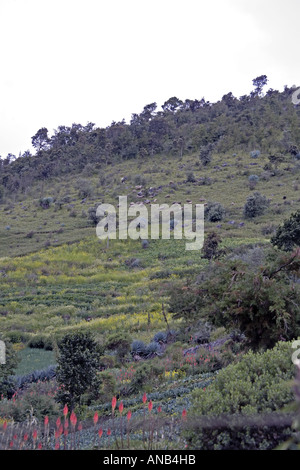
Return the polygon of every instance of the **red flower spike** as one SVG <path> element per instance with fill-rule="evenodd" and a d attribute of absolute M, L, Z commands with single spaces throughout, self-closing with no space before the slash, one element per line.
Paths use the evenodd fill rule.
<path fill-rule="evenodd" d="M 7 428 L 7 424 L 6 420 L 3 424 L 3 430 L 5 431 Z"/>
<path fill-rule="evenodd" d="M 182 412 L 182 418 L 185 419 L 186 419 L 187 415 L 187 412 L 185 408 Z"/>
<path fill-rule="evenodd" d="M 55 450 L 59 450 L 60 446 L 60 444 L 58 441 L 55 445 Z"/>
<path fill-rule="evenodd" d="M 158 412 L 160 413 L 162 410 L 161 406 L 158 407 Z"/>
<path fill-rule="evenodd" d="M 42 448 L 42 444 L 43 443 L 39 442 L 38 447 L 39 450 L 43 449 Z"/>
<path fill-rule="evenodd" d="M 100 439 L 103 433 L 103 429 L 101 427 L 98 432 L 99 437 Z"/>
<path fill-rule="evenodd" d="M 70 416 L 70 421 L 73 427 L 75 428 L 77 422 L 77 418 L 75 412 L 74 414 L 73 410 Z"/>
<path fill-rule="evenodd" d="M 49 423 L 49 419 L 48 416 L 45 416 L 44 420 L 44 424 L 46 427 Z"/>
<path fill-rule="evenodd" d="M 29 434 L 25 433 L 23 439 L 25 442 L 27 441 L 29 436 L 27 435 Z"/>
<path fill-rule="evenodd" d="M 112 402 L 112 409 L 114 410 L 116 406 L 117 401 L 116 397 L 113 397 Z"/>
<path fill-rule="evenodd" d="M 150 411 L 151 413 L 153 406 L 152 400 L 150 400 L 148 406 L 149 413 Z"/>
<path fill-rule="evenodd" d="M 56 427 L 59 428 L 61 424 L 61 422 L 60 418 L 57 418 L 56 423 Z"/>
<path fill-rule="evenodd" d="M 82 423 L 79 423 L 78 426 L 78 431 L 81 431 L 83 428 Z"/>
<path fill-rule="evenodd" d="M 68 413 L 68 407 L 69 406 L 65 405 L 63 410 L 63 414 L 65 418 L 66 418 L 66 417 Z"/>
<path fill-rule="evenodd" d="M 110 436 L 111 434 L 111 430 L 109 428 L 107 431 L 107 435 Z"/>
<path fill-rule="evenodd" d="M 119 406 L 119 412 L 122 414 L 124 408 L 123 403 L 122 401 Z"/>
<path fill-rule="evenodd" d="M 145 392 L 142 399 L 144 404 L 145 404 L 147 400 L 147 396 Z"/>
<path fill-rule="evenodd" d="M 34 441 L 35 440 L 37 439 L 37 430 L 34 430 L 32 436 Z"/>
<path fill-rule="evenodd" d="M 127 420 L 129 421 L 131 418 L 132 414 L 130 410 L 129 410 L 127 414 Z"/>
<path fill-rule="evenodd" d="M 99 416 L 98 415 L 97 410 L 94 415 L 93 420 L 94 425 L 96 425 L 98 421 Z"/>

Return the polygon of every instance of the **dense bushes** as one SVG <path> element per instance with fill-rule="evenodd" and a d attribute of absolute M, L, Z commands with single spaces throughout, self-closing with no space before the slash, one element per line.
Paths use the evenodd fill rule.
<path fill-rule="evenodd" d="M 291 275 L 297 276 L 299 272 L 300 252 L 288 256 L 274 255 L 276 259 L 250 270 L 246 263 L 236 260 L 229 260 L 213 265 L 203 275 L 202 282 L 174 288 L 169 302 L 170 310 L 177 317 L 182 318 L 189 324 L 193 324 L 198 318 L 205 318 L 216 326 L 223 326 L 227 328 L 239 329 L 246 336 L 249 346 L 254 349 L 271 347 L 281 339 L 290 340 L 300 334 L 300 316 L 299 311 L 300 295 L 299 284 L 291 282 Z"/>
<path fill-rule="evenodd" d="M 281 423 L 269 424 L 266 418 L 259 424 L 255 418 L 251 424 L 249 418 L 264 413 L 272 417 L 271 413 L 278 412 L 286 405 L 293 401 L 293 394 L 289 383 L 294 377 L 295 367 L 291 359 L 292 350 L 291 343 L 280 342 L 274 348 L 263 353 L 248 352 L 237 364 L 233 364 L 220 371 L 213 382 L 206 391 L 200 389 L 193 392 L 193 403 L 190 412 L 192 417 L 199 418 L 186 433 L 189 447 L 206 450 L 227 449 L 272 449 L 292 433 L 287 419 Z M 203 416 L 209 416 L 210 420 L 205 420 Z M 203 420 L 201 426 L 201 416 Z"/>

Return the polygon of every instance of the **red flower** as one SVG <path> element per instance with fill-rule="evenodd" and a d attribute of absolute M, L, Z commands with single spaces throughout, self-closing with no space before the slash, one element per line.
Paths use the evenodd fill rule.
<path fill-rule="evenodd" d="M 112 409 L 114 410 L 116 406 L 117 401 L 116 397 L 113 397 L 112 402 Z"/>
<path fill-rule="evenodd" d="M 73 427 L 75 427 L 77 422 L 77 418 L 75 412 L 74 414 L 73 410 L 70 416 L 70 421 Z"/>
<path fill-rule="evenodd" d="M 122 414 L 124 408 L 123 403 L 122 401 L 119 406 L 119 412 Z"/>
<path fill-rule="evenodd" d="M 153 406 L 152 400 L 150 400 L 148 406 L 149 413 L 150 411 L 151 413 Z"/>
<path fill-rule="evenodd" d="M 28 435 L 29 434 L 25 433 L 23 439 L 25 442 L 28 440 Z"/>
<path fill-rule="evenodd" d="M 64 429 L 68 429 L 68 424 L 69 426 L 68 421 L 67 419 L 64 423 Z"/>
<path fill-rule="evenodd" d="M 182 418 L 185 419 L 186 419 L 187 415 L 187 412 L 185 408 L 182 412 Z"/>
<path fill-rule="evenodd" d="M 3 430 L 5 431 L 7 428 L 7 424 L 6 420 L 3 424 Z"/>
<path fill-rule="evenodd" d="M 78 431 L 81 431 L 83 427 L 81 422 L 80 424 L 79 422 L 78 427 Z"/>
<path fill-rule="evenodd" d="M 56 442 L 55 446 L 55 450 L 58 450 L 60 447 L 60 443 L 58 442 L 60 441 Z"/>
<path fill-rule="evenodd" d="M 41 441 L 38 445 L 38 449 L 41 450 L 42 449 L 42 445 Z"/>
<path fill-rule="evenodd" d="M 109 428 L 107 431 L 107 435 L 110 436 L 111 434 L 111 430 Z"/>
<path fill-rule="evenodd" d="M 94 415 L 93 420 L 94 425 L 96 425 L 98 421 L 98 415 L 97 410 Z"/>
<path fill-rule="evenodd" d="M 103 433 L 103 429 L 101 427 L 98 432 L 99 437 L 100 439 Z"/>
<path fill-rule="evenodd" d="M 37 438 L 37 430 L 34 430 L 32 436 L 35 441 Z"/>
<path fill-rule="evenodd" d="M 44 420 L 44 424 L 46 427 L 49 423 L 49 419 L 48 416 L 45 416 Z"/>
<path fill-rule="evenodd" d="M 130 410 L 129 410 L 127 414 L 127 420 L 129 421 L 131 418 L 132 414 Z"/>
<path fill-rule="evenodd" d="M 66 418 L 66 417 L 68 413 L 68 407 L 69 406 L 65 405 L 63 410 L 63 414 L 65 418 Z"/>
<path fill-rule="evenodd" d="M 61 424 L 61 421 L 59 417 L 58 417 L 56 421 L 56 427 L 59 428 Z"/>
<path fill-rule="evenodd" d="M 160 413 L 162 410 L 161 406 L 158 407 L 158 412 Z"/>
<path fill-rule="evenodd" d="M 142 399 L 144 404 L 145 404 L 147 400 L 147 396 L 145 392 Z"/>

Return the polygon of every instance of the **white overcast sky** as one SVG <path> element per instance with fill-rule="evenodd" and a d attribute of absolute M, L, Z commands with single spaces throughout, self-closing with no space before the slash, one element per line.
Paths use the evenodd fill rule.
<path fill-rule="evenodd" d="M 50 136 L 59 125 L 71 126 L 74 122 L 84 125 L 93 121 L 98 127 L 106 127 L 113 121 L 130 120 L 132 114 L 141 112 L 146 104 L 156 102 L 159 108 L 169 97 L 176 96 L 181 99 L 204 99 L 215 102 L 231 91 L 237 98 L 253 90 L 252 79 L 265 73 L 269 79 L 268 87 L 282 91 L 285 86 L 300 85 L 300 33 L 299 22 L 300 0 L 49 0 L 0 0 L 0 156 L 5 157 L 9 152 L 18 155 L 31 148 L 31 137 L 42 127 L 47 127 Z"/>

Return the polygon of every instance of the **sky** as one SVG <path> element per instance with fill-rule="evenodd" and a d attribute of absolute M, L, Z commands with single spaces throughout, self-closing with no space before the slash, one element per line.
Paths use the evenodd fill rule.
<path fill-rule="evenodd" d="M 231 91 L 236 98 L 253 91 L 252 79 L 264 74 L 269 80 L 267 87 L 282 91 L 285 86 L 300 86 L 300 60 L 299 55 L 300 33 L 299 22 L 300 0 L 98 0 L 0 0 L 0 156 L 5 157 L 9 152 L 17 156 L 28 150 L 32 151 L 31 138 L 40 128 L 47 127 L 50 137 L 60 125 L 70 126 L 74 123 L 86 124 L 91 121 L 98 127 L 108 127 L 112 121 L 130 121 L 132 113 L 141 113 L 145 105 L 156 102 L 159 109 L 172 95 L 182 100 L 203 98 L 214 103 Z"/>

